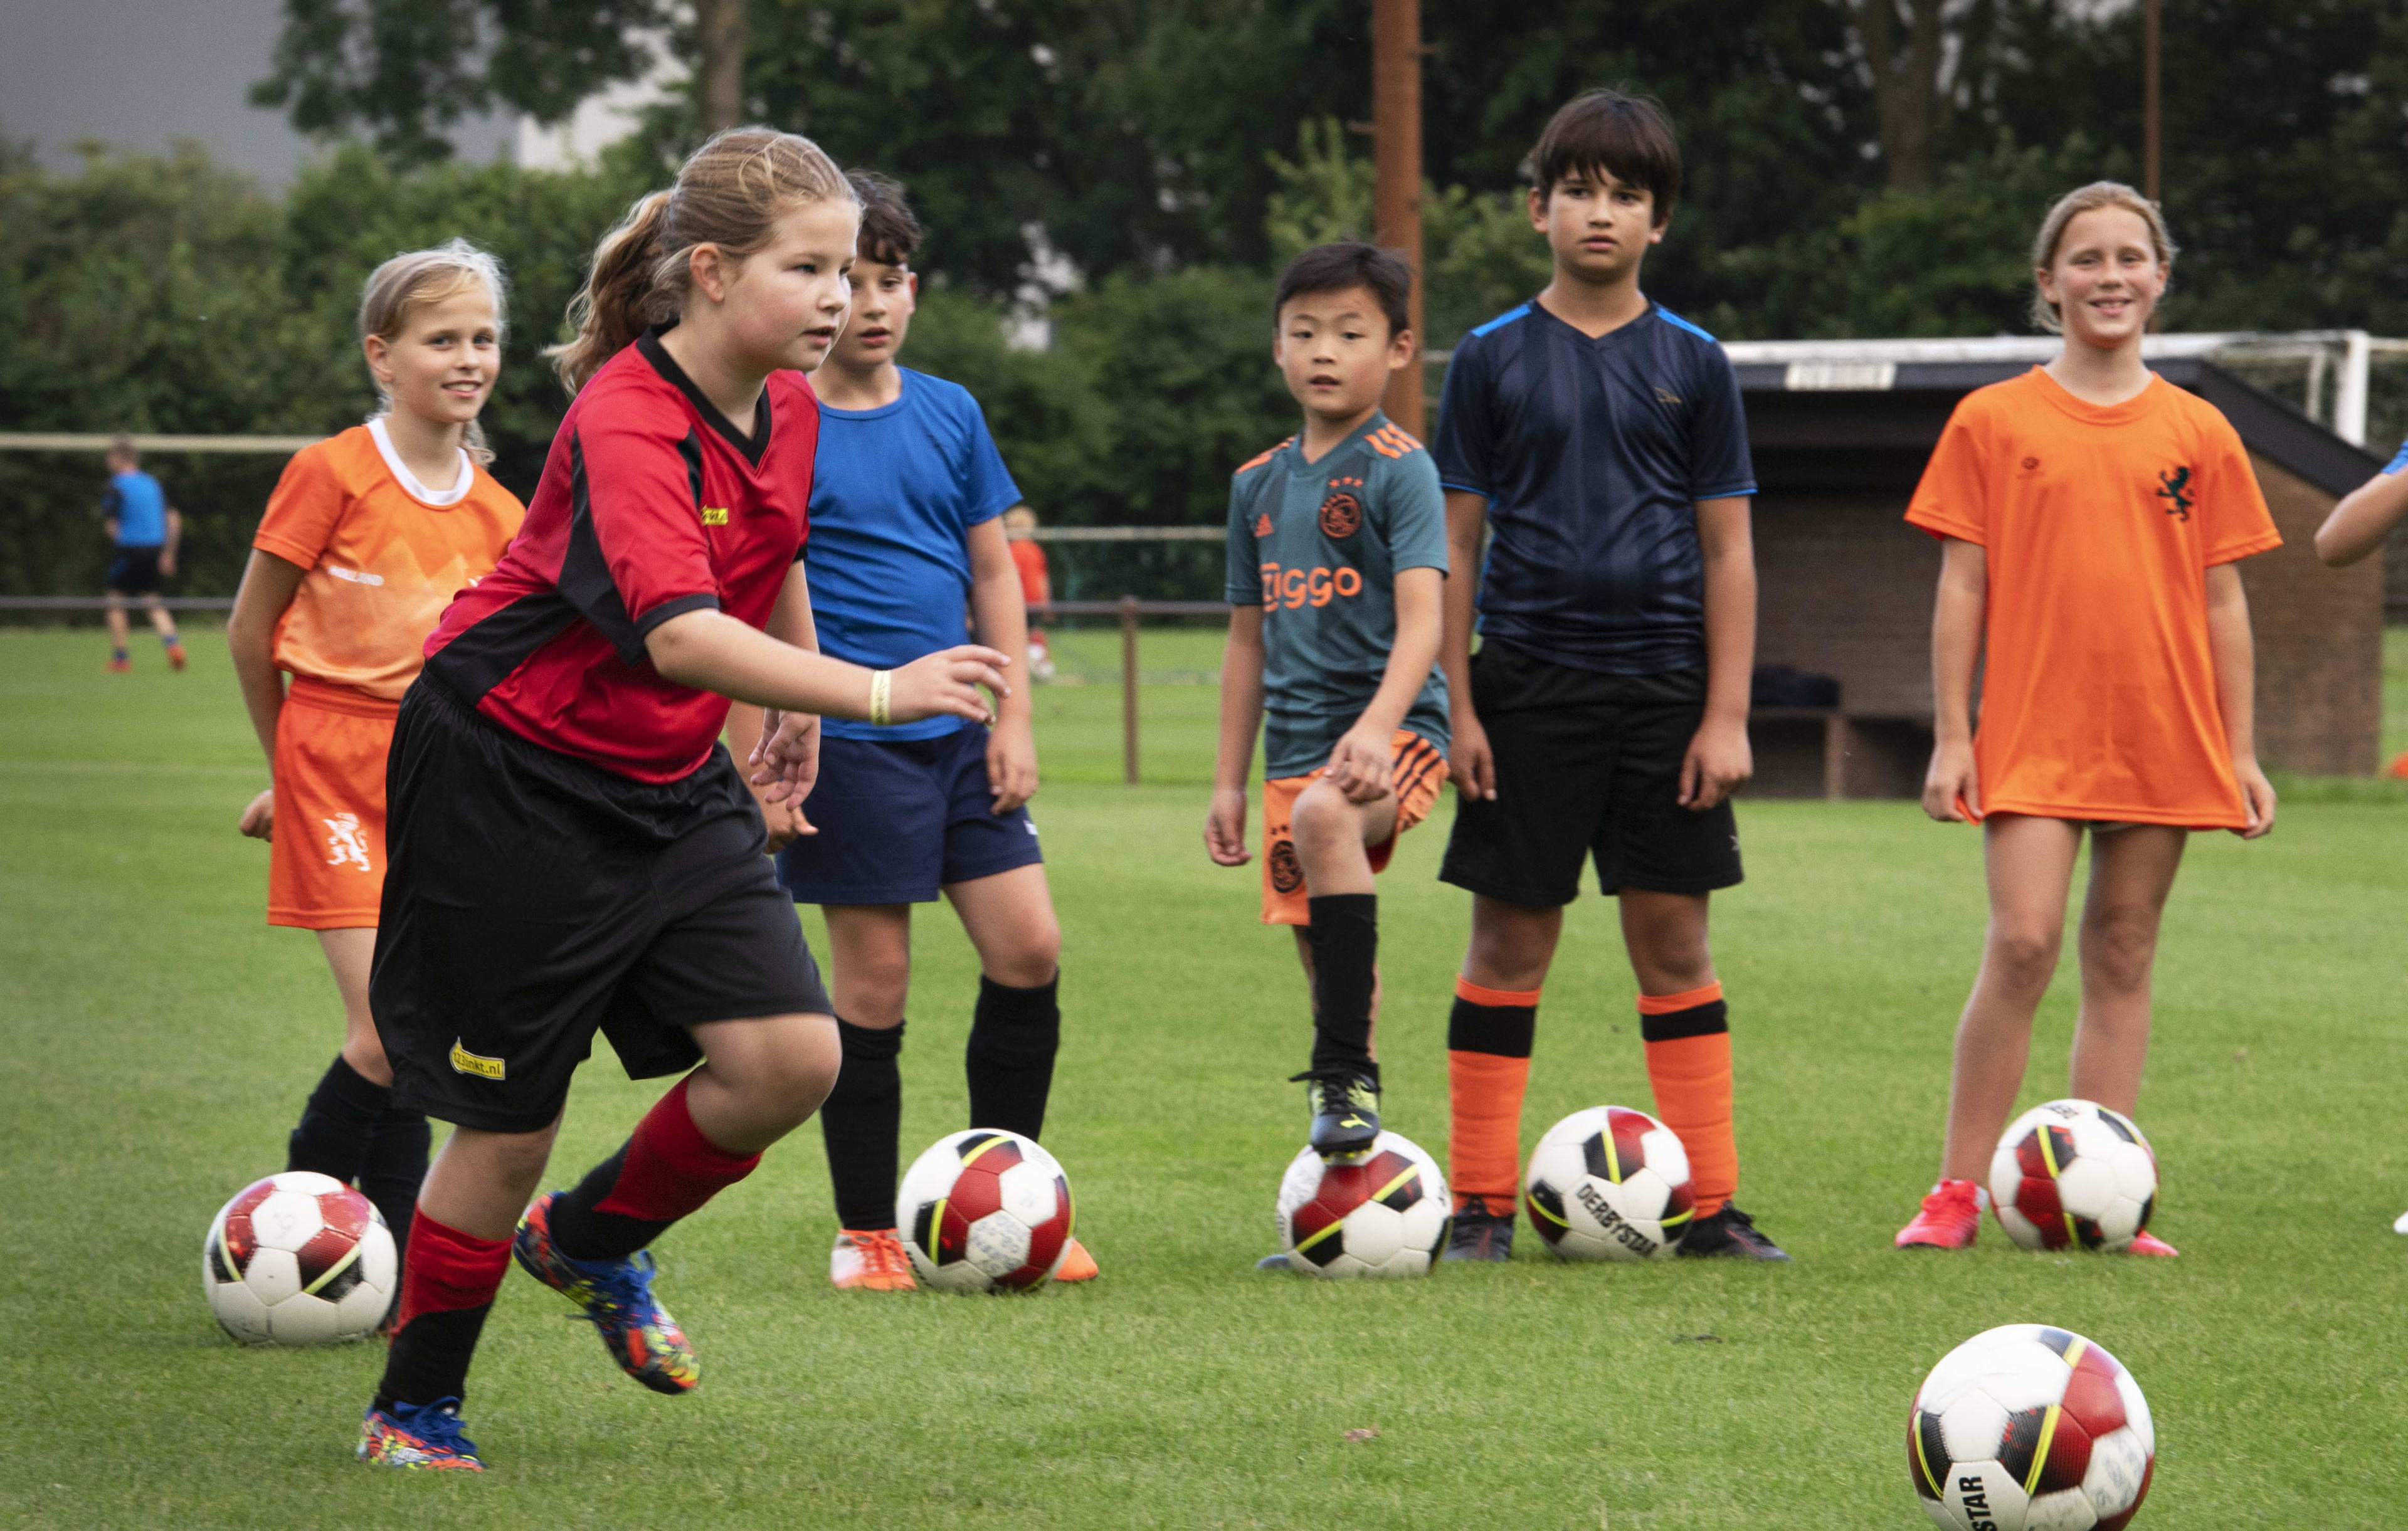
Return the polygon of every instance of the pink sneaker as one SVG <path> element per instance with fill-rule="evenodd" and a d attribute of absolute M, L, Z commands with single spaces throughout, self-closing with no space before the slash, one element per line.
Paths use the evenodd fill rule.
<path fill-rule="evenodd" d="M 2174 1247 L 2144 1230 L 2138 1235 L 2125 1252 L 2133 1255 L 2165 1257 L 2176 1257 L 2179 1252 Z"/>
<path fill-rule="evenodd" d="M 1894 1239 L 1897 1248 L 1964 1249 L 1973 1246 L 1980 1223 L 1980 1208 L 1975 1182 L 1969 1180 L 1942 1180 L 1922 1201 L 1918 1213 Z"/>

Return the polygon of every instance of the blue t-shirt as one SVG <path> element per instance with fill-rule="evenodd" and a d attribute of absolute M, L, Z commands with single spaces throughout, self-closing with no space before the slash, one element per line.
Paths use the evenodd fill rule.
<path fill-rule="evenodd" d="M 1493 537 L 1479 594 L 1480 632 L 1549 662 L 1606 674 L 1655 674 L 1705 666 L 1703 556 L 1696 524 L 1695 501 L 1754 494 L 1756 486 L 1738 381 L 1728 358 L 1712 336 L 1661 308 L 1594 339 L 1532 301 L 1474 329 L 1455 350 L 1446 376 L 1435 455 L 1443 486 L 1484 495 Z"/>
<path fill-rule="evenodd" d="M 967 605 L 972 580 L 967 537 L 969 528 L 1000 515 L 1022 500 L 972 396 L 958 384 L 901 368 L 903 390 L 896 402 L 872 410 L 848 410 L 822 405 L 806 564 L 818 639 L 824 653 L 870 667 L 890 668 L 968 640 Z M 936 738 L 966 725 L 966 720 L 948 716 L 882 727 L 854 720 L 826 719 L 823 729 L 829 737 L 902 740 Z"/>
<path fill-rule="evenodd" d="M 1400 570 L 1426 566 L 1446 572 L 1448 561 L 1442 493 L 1429 453 L 1377 409 L 1368 422 L 1316 461 L 1307 464 L 1296 437 L 1241 465 L 1232 479 L 1225 595 L 1233 605 L 1263 608 L 1266 777 L 1270 780 L 1303 776 L 1319 767 L 1379 691 L 1396 638 L 1395 579 Z M 1433 666 L 1401 724 L 1444 753 L 1449 744 L 1448 694 L 1443 674 Z"/>
<path fill-rule="evenodd" d="M 103 495 L 104 515 L 117 521 L 116 545 L 127 548 L 163 547 L 166 541 L 165 501 L 163 488 L 154 478 L 136 468 L 113 475 Z"/>

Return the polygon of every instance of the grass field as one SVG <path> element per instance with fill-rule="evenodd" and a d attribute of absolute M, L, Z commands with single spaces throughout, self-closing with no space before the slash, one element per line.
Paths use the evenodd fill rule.
<path fill-rule="evenodd" d="M 2408 891 L 2408 810 L 2394 803 L 2297 803 L 2263 845 L 2200 837 L 2174 898 L 2159 976 L 2159 1043 L 2142 1112 L 2166 1164 L 2160 1229 L 2186 1252 L 2175 1262 L 2024 1255 L 1991 1230 L 1969 1256 L 1901 1256 L 1887 1241 L 1932 1174 L 1952 1021 L 1973 966 L 1982 915 L 1977 843 L 1896 803 L 1744 807 L 1750 882 L 1717 902 L 1718 946 L 1735 1009 L 1745 1205 L 1799 1257 L 1793 1267 L 1556 1266 L 1530 1240 L 1514 1263 L 1388 1285 L 1331 1286 L 1256 1274 L 1277 1175 L 1300 1137 L 1301 987 L 1285 937 L 1254 923 L 1254 876 L 1211 868 L 1198 848 L 1199 786 L 1117 787 L 1117 696 L 1106 687 L 1048 691 L 1040 742 L 1059 769 L 1038 807 L 1066 925 L 1067 1037 L 1047 1140 L 1069 1168 L 1102 1281 L 1023 1300 L 839 1296 L 823 1276 L 833 1222 L 814 1129 L 662 1243 L 665 1294 L 704 1352 L 701 1392 L 667 1401 L 623 1381 L 557 1297 L 511 1276 L 472 1382 L 469 1423 L 494 1470 L 467 1481 L 370 1473 L 348 1454 L 380 1351 L 244 1352 L 219 1336 L 196 1290 L 199 1238 L 220 1200 L 269 1168 L 340 1024 L 314 942 L 261 923 L 266 851 L 231 828 L 263 775 L 219 645 L 198 641 L 192 673 L 103 677 L 93 634 L 0 633 L 0 1077 L 13 1108 L 0 1114 L 0 1308 L 17 1337 L 0 1359 L 0 1525 L 38 1527 L 686 1526 L 1909 1527 L 1924 1524 L 1901 1461 L 1905 1407 L 1921 1375 L 1948 1347 L 1993 1324 L 2045 1320 L 2087 1333 L 2129 1364 L 2156 1407 L 2161 1458 L 2142 1526 L 2397 1526 L 2408 1427 L 2408 1330 L 2400 1318 L 2408 1152 L 2400 1130 L 2400 912 Z M 1443 999 L 1463 939 L 1463 898 L 1433 880 L 1444 823 L 1410 836 L 1383 886 L 1390 1122 L 1428 1147 L 1444 1145 Z M 1546 1000 L 1525 1140 L 1578 1106 L 1648 1100 L 1626 975 L 1602 899 L 1580 901 Z M 907 1149 L 961 1123 L 960 1051 L 976 968 L 947 916 L 925 921 L 907 1074 Z M 606 1050 L 577 1083 L 555 1179 L 564 1183 L 619 1139 L 657 1089 L 621 1079 Z M 1155 723 L 1148 772 L 1189 780 L 1213 694 L 1184 687 L 1193 717 Z M 2043 1010 L 2030 1100 L 2058 1089 L 2073 1004 L 2070 974 Z"/>

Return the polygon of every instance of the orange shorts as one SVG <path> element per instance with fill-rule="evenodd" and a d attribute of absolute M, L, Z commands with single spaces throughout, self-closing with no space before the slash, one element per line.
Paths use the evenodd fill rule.
<path fill-rule="evenodd" d="M 398 707 L 352 690 L 295 677 L 280 715 L 274 764 L 274 810 L 267 923 L 310 929 L 377 926 L 385 868 L 386 764 Z"/>
<path fill-rule="evenodd" d="M 1267 780 L 1263 787 L 1264 844 L 1262 923 L 1300 926 L 1311 923 L 1304 876 L 1292 838 L 1290 821 L 1296 799 L 1306 787 L 1325 774 L 1326 766 L 1300 777 Z M 1448 775 L 1445 759 L 1437 748 L 1415 733 L 1399 729 L 1392 738 L 1392 777 L 1398 806 L 1394 832 L 1387 839 L 1368 848 L 1372 871 L 1383 870 L 1391 859 L 1397 837 L 1425 820 Z"/>

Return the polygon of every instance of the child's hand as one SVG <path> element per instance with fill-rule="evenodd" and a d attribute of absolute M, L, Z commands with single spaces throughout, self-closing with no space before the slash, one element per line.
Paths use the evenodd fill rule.
<path fill-rule="evenodd" d="M 2259 838 L 2271 832 L 2276 816 L 2277 794 L 2255 758 L 2235 760 L 2234 770 L 2243 795 L 2248 823 L 2246 826 L 2233 832 L 2245 840 Z"/>
<path fill-rule="evenodd" d="M 1226 866 L 1244 866 L 1252 858 L 1246 843 L 1247 794 L 1242 787 L 1215 789 L 1203 835 L 1208 851 L 1214 864 Z"/>
<path fill-rule="evenodd" d="M 1968 822 L 1970 813 L 1977 816 L 1981 810 L 1976 762 L 1971 742 L 1945 742 L 1935 746 L 1922 796 L 1922 806 L 1928 816 L 1938 822 Z"/>
<path fill-rule="evenodd" d="M 1369 804 L 1390 794 L 1393 783 L 1391 750 L 1394 731 L 1371 729 L 1359 723 L 1342 736 L 1334 747 L 1324 771 L 1326 780 L 1354 804 Z"/>
<path fill-rule="evenodd" d="M 1002 652 L 981 645 L 967 644 L 925 655 L 891 672 L 888 722 L 906 723 L 940 715 L 961 716 L 984 724 L 995 722 L 993 707 L 978 688 L 982 686 L 997 699 L 1010 693 L 1002 674 L 1010 661 Z"/>
<path fill-rule="evenodd" d="M 1484 725 L 1468 709 L 1457 713 L 1452 720 L 1452 741 L 1449 752 L 1450 775 L 1462 797 L 1493 802 L 1497 796 L 1495 758 Z"/>
<path fill-rule="evenodd" d="M 256 795 L 243 811 L 238 823 L 239 832 L 247 837 L 266 840 L 272 840 L 274 792 L 272 787 Z"/>
<path fill-rule="evenodd" d="M 748 756 L 748 783 L 761 808 L 769 833 L 773 853 L 796 837 L 818 833 L 803 814 L 802 804 L 816 783 L 821 738 L 820 719 L 813 714 L 764 709 L 761 737 Z"/>
<path fill-rule="evenodd" d="M 1752 751 L 1743 722 L 1710 719 L 1700 726 L 1686 750 L 1682 766 L 1678 803 L 1694 812 L 1707 812 L 1723 804 L 1753 773 Z"/>
<path fill-rule="evenodd" d="M 1009 814 L 1027 802 L 1039 788 L 1038 758 L 1030 724 L 1024 715 L 999 723 L 989 740 L 985 753 L 985 764 L 994 798 L 992 812 L 997 815 Z"/>

